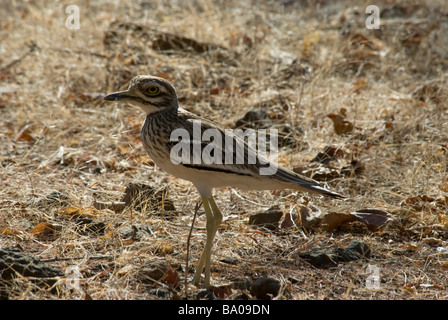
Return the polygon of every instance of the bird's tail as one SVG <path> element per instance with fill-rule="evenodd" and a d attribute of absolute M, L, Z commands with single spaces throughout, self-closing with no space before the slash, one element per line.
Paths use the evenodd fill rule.
<path fill-rule="evenodd" d="M 275 174 L 275 179 L 276 179 L 288 184 L 290 187 L 304 191 L 319 194 L 330 197 L 340 199 L 346 198 L 346 197 L 338 193 L 329 190 L 323 187 L 316 181 L 312 179 L 298 174 L 289 170 L 283 168 L 279 168 Z"/>

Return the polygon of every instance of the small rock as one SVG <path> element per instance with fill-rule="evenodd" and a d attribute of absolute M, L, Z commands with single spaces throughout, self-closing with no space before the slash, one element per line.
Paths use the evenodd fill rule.
<path fill-rule="evenodd" d="M 347 262 L 361 259 L 362 258 L 368 258 L 370 255 L 370 248 L 364 242 L 357 240 L 352 240 L 350 244 L 343 248 L 340 247 L 332 250 L 324 248 L 317 248 L 304 251 L 299 253 L 299 257 L 305 260 L 315 267 L 325 269 L 337 266 L 339 262 Z"/>
<path fill-rule="evenodd" d="M 249 224 L 252 225 L 265 228 L 271 230 L 275 230 L 278 226 L 280 220 L 283 215 L 283 213 L 279 208 L 278 206 L 273 206 L 266 211 L 264 212 L 252 215 L 249 218 Z"/>
<path fill-rule="evenodd" d="M 325 269 L 337 266 L 338 262 L 334 255 L 326 249 L 322 249 L 318 248 L 319 249 L 314 249 L 303 251 L 299 253 L 299 257 L 303 259 L 315 267 Z"/>
<path fill-rule="evenodd" d="M 0 249 L 0 297 L 4 299 L 8 298 L 7 286 L 12 284 L 11 280 L 15 278 L 17 273 L 25 277 L 33 278 L 32 282 L 41 287 L 50 287 L 55 284 L 57 280 L 51 278 L 61 277 L 65 276 L 64 272 L 57 268 L 43 262 L 28 253 L 24 252 L 18 248 L 11 247 L 8 247 Z"/>
<path fill-rule="evenodd" d="M 277 296 L 280 290 L 281 286 L 279 281 L 274 279 L 261 277 L 254 281 L 251 287 L 250 291 L 251 295 L 256 297 L 258 299 L 265 300 L 269 300 Z"/>
<path fill-rule="evenodd" d="M 362 258 L 368 258 L 370 255 L 370 248 L 364 242 L 357 240 L 353 240 L 344 248 L 337 248 L 336 251 L 338 261 L 348 262 L 351 261 L 358 260 Z"/>
<path fill-rule="evenodd" d="M 151 264 L 145 265 L 137 272 L 137 279 L 143 283 L 147 283 L 151 284 L 155 281 L 160 281 L 164 276 L 168 270 L 170 266 L 171 265 L 167 262 L 162 260 L 158 261 L 155 261 Z"/>

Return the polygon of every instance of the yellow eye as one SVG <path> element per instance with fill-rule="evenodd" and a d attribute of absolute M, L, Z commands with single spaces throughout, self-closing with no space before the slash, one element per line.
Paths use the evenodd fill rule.
<path fill-rule="evenodd" d="M 151 96 L 155 96 L 155 95 L 159 94 L 160 90 L 158 86 L 152 85 L 153 86 L 149 86 L 146 90 L 146 93 Z"/>

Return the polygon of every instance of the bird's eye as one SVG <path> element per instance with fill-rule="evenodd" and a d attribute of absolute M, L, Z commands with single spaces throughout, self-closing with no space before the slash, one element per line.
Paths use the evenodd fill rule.
<path fill-rule="evenodd" d="M 155 95 L 159 94 L 160 90 L 158 86 L 152 85 L 153 86 L 149 86 L 146 90 L 147 94 L 151 96 L 155 96 Z"/>

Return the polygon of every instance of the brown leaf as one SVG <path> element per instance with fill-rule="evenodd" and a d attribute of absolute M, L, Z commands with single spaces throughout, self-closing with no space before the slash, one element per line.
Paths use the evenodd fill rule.
<path fill-rule="evenodd" d="M 284 229 L 296 226 L 297 224 L 298 216 L 295 214 L 287 213 L 281 223 L 280 226 L 281 229 Z"/>
<path fill-rule="evenodd" d="M 163 277 L 163 280 L 170 285 L 175 288 L 179 287 L 180 283 L 180 278 L 176 270 L 170 267 L 169 267 L 167 271 L 165 273 Z"/>
<path fill-rule="evenodd" d="M 322 211 L 317 206 L 309 205 L 301 205 L 300 208 L 300 221 L 303 227 L 310 227 L 319 223 L 322 215 Z"/>
<path fill-rule="evenodd" d="M 90 294 L 86 291 L 84 291 L 84 300 L 93 300 L 93 299 Z"/>
<path fill-rule="evenodd" d="M 80 206 L 69 206 L 58 211 L 58 214 L 63 215 L 69 216 L 71 218 L 78 218 L 82 217 L 87 218 L 91 218 L 95 217 L 98 213 L 98 211 L 94 208 L 84 208 Z"/>
<path fill-rule="evenodd" d="M 33 137 L 29 128 L 30 125 L 27 125 L 23 127 L 18 134 L 15 139 L 17 141 L 23 141 L 27 142 L 32 143 L 36 142 L 36 138 Z"/>
<path fill-rule="evenodd" d="M 364 77 L 365 78 L 362 78 L 353 82 L 352 85 L 351 93 L 358 93 L 365 87 L 368 82 L 368 78 Z"/>
<path fill-rule="evenodd" d="M 409 205 L 415 204 L 421 202 L 432 202 L 436 199 L 425 195 L 417 195 L 419 196 L 411 197 L 406 199 L 402 202 L 402 206 L 404 204 L 411 204 Z"/>
<path fill-rule="evenodd" d="M 35 226 L 31 231 L 32 234 L 40 236 L 46 236 L 53 235 L 54 233 L 58 228 L 53 225 L 52 224 L 47 222 L 43 222 Z"/>
<path fill-rule="evenodd" d="M 335 230 L 341 226 L 343 224 L 350 222 L 356 221 L 358 219 L 354 216 L 349 214 L 332 212 L 327 214 L 323 216 L 321 223 L 321 228 L 325 231 L 326 231 L 330 232 Z"/>
<path fill-rule="evenodd" d="M 229 285 L 215 286 L 211 286 L 210 289 L 218 299 L 225 299 L 225 297 L 231 295 L 232 293 L 232 284 L 227 284 Z"/>
<path fill-rule="evenodd" d="M 0 230 L 0 234 L 5 235 L 11 235 L 16 236 L 21 234 L 21 232 L 19 231 L 17 231 L 8 227 L 6 227 Z"/>
<path fill-rule="evenodd" d="M 314 206 L 307 205 L 300 208 L 301 222 L 302 226 L 307 227 L 319 226 L 322 230 L 331 232 L 337 229 L 343 224 L 352 222 L 359 221 L 367 225 L 370 230 L 375 230 L 383 226 L 388 222 L 395 219 L 390 213 L 383 210 L 377 209 L 361 209 L 351 213 L 350 214 L 333 212 L 327 213 L 322 213 L 320 209 Z"/>
<path fill-rule="evenodd" d="M 351 213 L 351 215 L 355 216 L 358 220 L 366 224 L 370 230 L 375 230 L 384 226 L 390 221 L 394 220 L 394 217 L 389 213 L 385 211 L 378 209 L 361 209 Z"/>
<path fill-rule="evenodd" d="M 341 135 L 349 133 L 353 131 L 354 127 L 353 123 L 349 121 L 345 120 L 345 115 L 332 113 L 327 115 L 333 122 L 334 128 L 336 134 Z"/>

